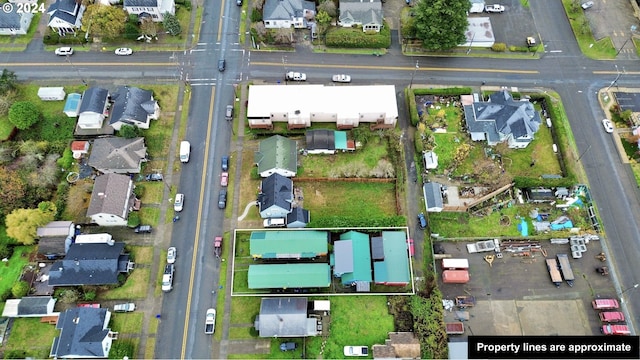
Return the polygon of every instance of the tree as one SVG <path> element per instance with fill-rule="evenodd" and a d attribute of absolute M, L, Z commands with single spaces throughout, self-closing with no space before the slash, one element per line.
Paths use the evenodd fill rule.
<path fill-rule="evenodd" d="M 23 207 L 26 205 L 25 200 L 27 188 L 26 182 L 22 179 L 16 171 L 4 167 L 0 167 L 0 189 L 3 189 L 0 192 L 0 217 L 3 217 L 15 209 Z"/>
<path fill-rule="evenodd" d="M 326 0 L 322 1 L 322 0 L 317 9 L 319 11 L 323 11 L 325 12 L 332 17 L 336 17 L 337 16 L 337 12 L 336 5 L 332 0 Z"/>
<path fill-rule="evenodd" d="M 274 30 L 274 39 L 275 43 L 280 44 L 291 44 L 292 42 L 293 30 L 290 28 L 279 28 Z"/>
<path fill-rule="evenodd" d="M 463 44 L 466 39 L 465 33 L 468 27 L 467 12 L 470 8 L 471 4 L 469 0 L 420 0 L 417 4 L 415 11 L 415 18 L 416 38 L 423 40 L 423 47 L 429 50 L 447 50 Z"/>
<path fill-rule="evenodd" d="M 318 26 L 318 30 L 320 34 L 325 35 L 328 30 L 331 23 L 331 16 L 325 11 L 320 10 L 316 16 L 316 22 Z"/>
<path fill-rule="evenodd" d="M 125 26 L 128 16 L 126 12 L 121 8 L 113 6 L 108 6 L 100 4 L 94 4 L 87 7 L 82 18 L 83 25 L 91 35 L 103 36 L 109 38 L 114 38 L 120 35 L 124 32 Z"/>
<path fill-rule="evenodd" d="M 51 207 L 55 210 L 55 205 L 51 204 L 48 208 L 43 211 L 40 209 L 17 209 L 12 211 L 6 218 L 5 222 L 7 235 L 13 238 L 23 245 L 30 245 L 35 242 L 36 232 L 38 227 L 43 226 L 50 222 L 54 219 L 55 211 L 50 211 Z"/>
<path fill-rule="evenodd" d="M 13 103 L 9 110 L 9 121 L 19 129 L 23 130 L 27 129 L 39 121 L 41 117 L 41 113 L 39 109 L 32 103 L 28 101 L 21 101 Z"/>
<path fill-rule="evenodd" d="M 182 31 L 181 26 L 176 16 L 169 13 L 165 13 L 164 16 L 163 25 L 168 34 L 175 36 L 179 35 Z"/>
<path fill-rule="evenodd" d="M 150 37 L 154 38 L 157 36 L 157 28 L 156 23 L 149 18 L 145 18 L 140 25 L 140 32 L 145 35 L 152 36 Z"/>
<path fill-rule="evenodd" d="M 121 126 L 120 130 L 118 132 L 118 136 L 128 139 L 132 139 L 138 137 L 140 131 L 138 130 L 140 129 L 135 126 L 131 125 L 126 125 L 126 124 Z"/>
<path fill-rule="evenodd" d="M 10 71 L 6 69 L 3 69 L 2 74 L 1 76 L 0 74 L 0 94 L 3 94 L 11 90 L 15 90 L 16 88 L 17 81 L 17 77 L 13 71 Z"/>
<path fill-rule="evenodd" d="M 13 297 L 18 299 L 23 297 L 27 295 L 30 289 L 30 288 L 29 284 L 25 281 L 20 281 L 16 283 L 15 283 L 11 290 Z"/>

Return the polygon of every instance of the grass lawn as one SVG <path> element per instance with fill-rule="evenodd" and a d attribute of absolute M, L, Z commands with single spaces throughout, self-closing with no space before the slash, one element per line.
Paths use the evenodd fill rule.
<path fill-rule="evenodd" d="M 54 325 L 40 322 L 40 318 L 15 318 L 8 339 L 5 339 L 6 343 L 4 350 L 5 358 L 9 351 L 23 351 L 22 358 L 37 358 L 44 359 L 49 358 L 49 355 L 54 337 L 58 336 L 59 332 Z M 37 335 L 37 341 L 35 338 Z"/>
<path fill-rule="evenodd" d="M 112 312 L 110 325 L 113 331 L 117 331 L 121 334 L 140 334 L 142 331 L 143 312 L 119 313 Z"/>
<path fill-rule="evenodd" d="M 304 199 L 304 208 L 311 212 L 313 218 L 339 215 L 346 218 L 358 218 L 396 216 L 395 191 L 395 183 L 339 182 L 335 182 L 299 182 L 295 184 L 303 189 Z"/>
<path fill-rule="evenodd" d="M 158 225 L 160 216 L 160 209 L 156 207 L 146 207 L 143 205 L 139 211 L 140 219 L 142 224 L 147 224 L 155 226 Z M 171 221 L 171 218 L 168 219 Z"/>
<path fill-rule="evenodd" d="M 259 297 L 236 297 L 238 296 L 232 298 L 231 310 L 230 325 L 233 326 L 233 324 L 253 324 L 255 317 L 259 314 L 261 298 Z"/>
<path fill-rule="evenodd" d="M 19 279 L 22 273 L 22 269 L 28 264 L 29 254 L 35 250 L 35 246 L 17 246 L 8 262 L 4 262 L 0 269 L 0 293 L 3 293 L 12 287 Z"/>
<path fill-rule="evenodd" d="M 298 177 L 337 177 L 342 170 L 356 166 L 362 166 L 368 170 L 374 169 L 378 164 L 381 159 L 384 159 L 388 157 L 386 141 L 377 137 L 373 137 L 370 142 L 366 144 L 364 148 L 358 150 L 352 153 L 337 153 L 334 155 L 317 155 L 299 156 L 298 158 L 302 165 L 297 174 Z"/>
<path fill-rule="evenodd" d="M 143 194 L 140 200 L 141 200 L 142 204 L 161 204 L 162 202 L 164 187 L 165 186 L 164 182 L 140 182 L 135 186 L 143 186 L 144 190 Z"/>
<path fill-rule="evenodd" d="M 576 1 L 572 0 L 562 0 L 562 2 L 570 22 L 573 32 L 584 55 L 593 59 L 614 59 L 616 56 L 616 50 L 609 36 L 596 41 L 594 38 L 583 10 L 580 7 Z"/>
<path fill-rule="evenodd" d="M 136 85 L 142 88 L 153 91 L 154 98 L 157 100 L 159 105 L 162 110 L 161 114 L 158 120 L 153 120 L 149 129 L 144 131 L 143 134 L 149 155 L 153 160 L 168 160 L 169 146 L 174 124 L 174 112 L 177 107 L 178 86 L 162 85 Z"/>
<path fill-rule="evenodd" d="M 113 289 L 99 295 L 98 297 L 102 300 L 121 300 L 142 299 L 146 297 L 147 293 L 147 287 L 149 283 L 150 275 L 150 268 L 137 268 L 131 272 L 128 278 L 123 286 Z"/>
<path fill-rule="evenodd" d="M 133 246 L 127 249 L 131 255 L 133 260 L 138 264 L 152 264 L 153 260 L 153 247 L 147 246 Z"/>

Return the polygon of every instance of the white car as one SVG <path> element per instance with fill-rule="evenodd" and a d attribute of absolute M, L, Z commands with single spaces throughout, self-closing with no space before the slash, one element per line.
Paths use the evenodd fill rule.
<path fill-rule="evenodd" d="M 305 73 L 293 72 L 289 72 L 285 74 L 285 79 L 291 81 L 306 81 L 307 77 Z"/>
<path fill-rule="evenodd" d="M 586 2 L 581 4 L 582 9 L 585 10 L 589 9 L 589 8 L 593 7 L 594 3 L 593 1 L 588 1 Z"/>
<path fill-rule="evenodd" d="M 119 48 L 115 50 L 115 55 L 123 56 L 132 55 L 132 49 L 128 48 Z"/>
<path fill-rule="evenodd" d="M 59 56 L 62 56 L 73 55 L 74 51 L 73 48 L 69 47 L 60 47 L 55 50 L 55 54 Z"/>
<path fill-rule="evenodd" d="M 169 247 L 167 253 L 167 262 L 168 264 L 172 264 L 175 263 L 177 255 L 177 249 L 174 247 Z"/>
<path fill-rule="evenodd" d="M 177 195 L 176 193 L 174 204 L 174 211 L 179 212 L 183 210 L 184 198 L 184 194 L 180 193 L 178 193 Z"/>
<path fill-rule="evenodd" d="M 613 125 L 611 121 L 607 119 L 603 119 L 602 122 L 604 128 L 607 133 L 613 133 L 614 130 Z"/>
<path fill-rule="evenodd" d="M 216 310 L 212 308 L 209 308 L 206 313 L 205 324 L 205 334 L 209 335 L 215 333 Z"/>
<path fill-rule="evenodd" d="M 340 74 L 336 75 L 333 75 L 332 77 L 332 81 L 335 82 L 345 83 L 349 83 L 351 82 L 351 78 L 350 75 Z"/>
<path fill-rule="evenodd" d="M 366 346 L 345 346 L 343 350 L 344 357 L 345 356 L 368 356 L 368 347 Z"/>

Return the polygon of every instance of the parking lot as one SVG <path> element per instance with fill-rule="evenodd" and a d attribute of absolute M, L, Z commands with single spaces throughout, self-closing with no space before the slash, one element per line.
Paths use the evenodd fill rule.
<path fill-rule="evenodd" d="M 465 335 L 592 335 L 599 334 L 600 320 L 590 304 L 594 297 L 617 297 L 609 276 L 603 276 L 596 272 L 596 268 L 606 264 L 595 258 L 601 251 L 600 241 L 590 241 L 581 259 L 573 259 L 568 245 L 557 245 L 546 242 L 540 242 L 547 253 L 546 258 L 554 258 L 559 253 L 567 253 L 576 279 L 572 288 L 564 281 L 558 289 L 551 281 L 546 267 L 545 258 L 540 252 L 534 252 L 528 257 L 518 257 L 503 251 L 503 258 L 495 258 L 491 266 L 484 259 L 485 255 L 496 255 L 492 252 L 469 254 L 465 242 L 440 242 L 446 254 L 454 258 L 467 258 L 469 262 L 470 281 L 465 284 L 444 284 L 439 280 L 444 299 L 455 300 L 456 296 L 469 295 L 475 297 L 477 305 L 467 308 L 469 320 L 465 322 Z M 445 322 L 457 321 L 457 308 L 445 312 Z M 442 271 L 440 261 L 436 259 L 436 267 L 439 277 Z"/>

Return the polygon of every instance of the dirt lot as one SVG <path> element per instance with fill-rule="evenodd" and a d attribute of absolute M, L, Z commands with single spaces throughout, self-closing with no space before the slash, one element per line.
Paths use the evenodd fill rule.
<path fill-rule="evenodd" d="M 451 254 L 453 258 L 468 258 L 470 265 L 470 282 L 466 284 L 440 284 L 444 299 L 454 300 L 457 295 L 473 295 L 478 303 L 469 309 L 469 321 L 465 321 L 466 335 L 588 335 L 599 334 L 599 319 L 590 304 L 594 297 L 617 297 L 609 276 L 603 276 L 595 272 L 595 268 L 604 264 L 594 257 L 602 251 L 600 241 L 591 241 L 581 259 L 569 258 L 576 279 L 573 288 L 565 282 L 558 288 L 551 282 L 544 258 L 540 253 L 534 253 L 533 257 L 514 257 L 509 253 L 505 253 L 502 259 L 496 258 L 491 268 L 482 256 L 492 253 L 469 254 L 466 249 L 466 243 L 440 243 L 444 248 L 446 254 Z M 547 252 L 547 258 L 554 258 L 557 253 L 570 253 L 568 245 L 555 245 L 544 242 L 543 247 Z M 451 312 L 446 312 L 445 321 L 457 321 L 455 309 Z M 436 261 L 436 271 L 441 274 L 440 262 Z"/>

